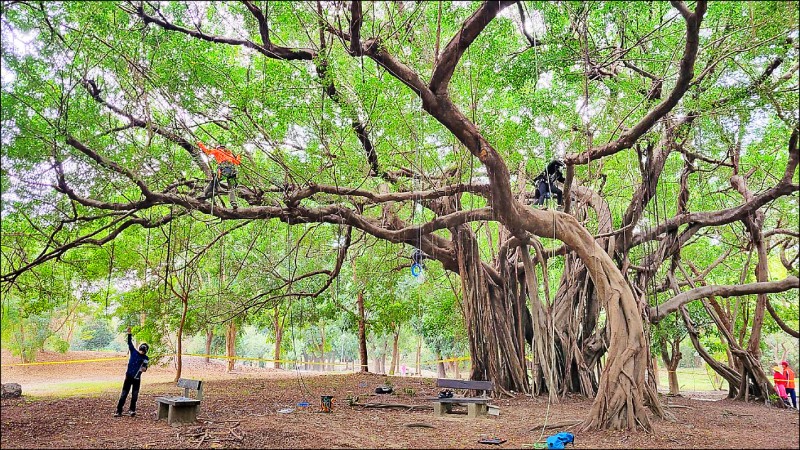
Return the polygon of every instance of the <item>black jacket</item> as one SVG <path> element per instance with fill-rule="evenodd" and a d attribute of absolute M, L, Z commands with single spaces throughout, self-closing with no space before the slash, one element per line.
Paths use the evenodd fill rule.
<path fill-rule="evenodd" d="M 132 340 L 132 335 L 128 333 L 127 339 L 130 352 L 130 357 L 126 373 L 126 376 L 135 377 L 143 367 L 144 368 L 148 367 L 149 363 L 149 359 L 146 355 L 142 355 L 133 345 Z"/>
<path fill-rule="evenodd" d="M 563 164 L 558 161 L 552 161 L 547 165 L 546 169 L 535 178 L 534 181 L 537 185 L 542 182 L 546 183 L 550 185 L 554 185 L 556 181 L 563 183 L 565 180 L 562 171 Z"/>

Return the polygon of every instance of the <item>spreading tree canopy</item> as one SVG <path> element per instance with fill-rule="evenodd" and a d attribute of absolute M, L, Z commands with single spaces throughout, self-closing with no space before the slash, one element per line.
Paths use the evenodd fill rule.
<path fill-rule="evenodd" d="M 501 391 L 547 393 L 553 401 L 569 391 L 596 397 L 585 427 L 651 429 L 647 407 L 662 417 L 650 372 L 649 327 L 674 314 L 681 314 L 691 337 L 697 335 L 685 304 L 717 297 L 758 296 L 744 325 L 708 306 L 737 359 L 736 364 L 714 366 L 741 393 L 767 397 L 770 383 L 758 363 L 761 328 L 767 309 L 795 337 L 798 332 L 780 319 L 766 294 L 798 289 L 798 8 L 796 2 L 698 2 L 150 2 L 4 2 L 2 11 L 3 283 L 7 293 L 26 281 L 26 274 L 54 262 L 75 262 L 81 251 L 153 230 L 199 221 L 234 223 L 267 254 L 273 238 L 262 223 L 327 224 L 337 244 L 329 259 L 296 263 L 283 284 L 250 282 L 231 305 L 237 312 L 265 306 L 277 296 L 320 296 L 340 273 L 353 232 L 425 252 L 433 263 L 458 276 L 474 379 L 492 379 Z M 226 146 L 241 155 L 237 210 L 223 200 L 199 198 L 216 168 L 201 152 L 197 143 Z M 564 209 L 532 207 L 533 178 L 555 157 L 567 163 Z M 184 235 L 208 249 L 217 241 L 199 226 Z M 781 263 L 783 277 L 770 277 L 770 258 Z M 185 286 L 180 327 L 187 315 L 190 286 Z M 528 351 L 535 361 L 531 377 L 525 367 Z M 202 283 L 202 275 L 186 276 L 190 285 Z M 745 328 L 746 342 L 732 333 Z M 192 270 L 186 257 L 179 270 Z M 720 273 L 721 266 L 740 276 Z"/>

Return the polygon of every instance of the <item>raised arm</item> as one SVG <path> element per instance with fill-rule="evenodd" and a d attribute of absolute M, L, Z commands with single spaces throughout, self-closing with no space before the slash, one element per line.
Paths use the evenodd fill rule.
<path fill-rule="evenodd" d="M 126 333 L 127 331 L 127 341 L 129 349 L 131 353 L 132 354 L 138 351 L 134 346 L 132 342 L 132 340 L 131 327 L 128 327 Z"/>

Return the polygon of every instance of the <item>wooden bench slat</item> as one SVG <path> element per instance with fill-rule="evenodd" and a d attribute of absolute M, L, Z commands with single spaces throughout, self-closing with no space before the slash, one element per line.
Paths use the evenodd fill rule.
<path fill-rule="evenodd" d="M 185 397 L 156 397 L 156 401 L 163 403 L 199 403 L 201 401 L 193 398 Z"/>
<path fill-rule="evenodd" d="M 157 397 L 155 400 L 167 402 L 165 401 L 180 402 L 200 402 L 200 400 L 182 396 L 175 396 L 173 397 Z"/>
<path fill-rule="evenodd" d="M 478 381 L 468 380 L 446 379 L 437 379 L 437 387 L 456 389 L 479 390 L 490 391 L 494 391 L 493 381 Z"/>
<path fill-rule="evenodd" d="M 473 403 L 486 404 L 493 399 L 487 398 L 480 398 L 466 397 L 464 398 L 439 398 L 433 399 L 434 402 L 445 403 Z"/>
<path fill-rule="evenodd" d="M 177 382 L 177 386 L 181 388 L 187 388 L 195 390 L 197 390 L 200 388 L 202 381 L 200 380 L 195 380 L 180 378 Z"/>
<path fill-rule="evenodd" d="M 180 407 L 181 406 L 190 406 L 199 405 L 202 401 L 183 397 L 160 397 L 156 398 L 156 402 Z"/>

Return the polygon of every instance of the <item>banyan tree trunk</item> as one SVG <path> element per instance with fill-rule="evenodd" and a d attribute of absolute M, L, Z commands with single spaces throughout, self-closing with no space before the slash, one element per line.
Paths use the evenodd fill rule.
<path fill-rule="evenodd" d="M 761 334 L 766 307 L 767 297 L 766 293 L 757 294 L 756 306 L 753 315 L 750 337 L 745 352 L 734 348 L 732 351 L 742 364 L 742 372 L 737 399 L 741 399 L 743 395 L 746 401 L 751 386 L 747 383 L 752 382 L 753 394 L 768 403 L 770 393 L 776 392 L 771 381 L 764 372 L 760 364 L 761 350 Z M 764 211 L 758 210 L 746 216 L 742 221 L 750 236 L 751 244 L 756 250 L 758 258 L 755 273 L 757 281 L 761 282 L 768 281 L 768 256 L 762 232 L 765 216 Z M 748 186 L 746 179 L 738 174 L 739 164 L 739 151 L 734 151 L 733 156 L 734 172 L 736 173 L 730 180 L 730 184 L 748 201 L 752 201 L 754 195 Z M 782 401 L 778 398 L 772 403 L 781 408 L 785 407 Z"/>
<path fill-rule="evenodd" d="M 650 431 L 651 427 L 646 407 L 646 399 L 655 413 L 663 415 L 663 411 L 646 381 L 646 372 L 650 356 L 644 332 L 642 312 L 630 288 L 608 253 L 574 217 L 549 211 L 544 217 L 529 210 L 518 210 L 524 225 L 538 230 L 552 227 L 554 236 L 575 252 L 575 258 L 583 262 L 586 272 L 585 280 L 591 277 L 593 295 L 604 303 L 596 302 L 596 308 L 606 307 L 606 327 L 590 336 L 584 336 L 583 348 L 573 352 L 572 358 L 579 358 L 588 353 L 593 356 L 585 364 L 585 381 L 581 382 L 579 375 L 575 383 L 593 387 L 592 370 L 600 371 L 599 356 L 607 346 L 605 367 L 597 385 L 595 400 L 583 427 L 587 429 L 630 429 L 638 426 Z M 476 238 L 470 227 L 465 225 L 451 228 L 462 282 L 465 324 L 468 331 L 472 366 L 471 379 L 494 381 L 499 391 L 530 392 L 524 361 L 524 350 L 518 348 L 521 323 L 514 323 L 515 302 L 510 277 L 498 276 L 503 282 L 497 283 L 480 260 Z M 534 360 L 538 360 L 542 377 L 555 380 L 558 374 L 558 363 L 553 361 L 557 351 L 551 343 L 556 339 L 541 336 L 541 347 L 534 347 Z M 532 301 L 534 322 L 543 324 L 544 335 L 558 336 L 566 343 L 571 335 L 561 333 L 558 322 L 553 323 L 546 305 Z M 531 296 L 538 290 L 534 269 L 530 268 L 524 273 L 526 288 Z M 576 308 L 571 305 L 564 308 L 574 312 Z"/>
<path fill-rule="evenodd" d="M 556 334 L 555 345 L 557 349 L 558 366 L 563 369 L 559 391 L 562 395 L 568 392 L 577 393 L 592 398 L 597 390 L 597 380 L 594 367 L 606 349 L 606 346 L 589 346 L 589 340 L 595 331 L 600 310 L 593 283 L 583 262 L 575 254 L 568 254 L 565 259 L 565 268 L 554 301 L 554 317 L 555 329 L 560 331 Z"/>
<path fill-rule="evenodd" d="M 677 364 L 667 366 L 668 372 L 669 390 L 669 394 L 675 396 L 680 395 L 680 391 L 679 384 L 676 371 L 677 367 Z"/>
<path fill-rule="evenodd" d="M 740 386 L 739 400 L 748 378 L 754 382 L 754 395 L 769 403 L 769 394 L 776 392 L 772 385 L 771 381 L 764 372 L 759 361 L 761 356 L 761 331 L 767 303 L 767 294 L 762 293 L 757 295 L 756 306 L 754 312 L 750 338 L 745 352 L 735 352 L 735 356 L 739 358 L 743 365 L 743 375 Z M 756 267 L 756 279 L 760 282 L 768 281 L 767 253 L 761 230 L 764 219 L 764 213 L 760 211 L 743 220 L 751 236 L 751 240 L 757 251 L 758 259 Z M 783 408 L 785 404 L 778 399 L 772 403 L 776 406 Z"/>
<path fill-rule="evenodd" d="M 555 351 L 554 369 L 558 374 L 554 387 L 561 396 L 567 393 L 577 393 L 592 398 L 598 390 L 597 364 L 607 348 L 601 334 L 595 334 L 600 311 L 600 306 L 593 281 L 585 265 L 575 252 L 569 252 L 564 259 L 564 269 L 553 302 L 554 343 Z M 606 201 L 594 191 L 583 186 L 575 185 L 571 192 L 575 199 L 575 215 L 580 221 L 586 218 L 589 208 L 595 212 L 598 225 L 597 234 L 606 234 L 613 230 L 610 209 Z M 614 241 L 607 238 L 602 238 L 597 241 L 599 246 L 611 252 L 614 248 Z"/>
<path fill-rule="evenodd" d="M 481 260 L 476 236 L 469 225 L 461 225 L 452 229 L 463 292 L 463 306 L 466 328 L 469 336 L 470 354 L 472 366 L 470 380 L 491 380 L 495 383 L 496 391 L 503 393 L 517 392 L 528 393 L 530 389 L 525 366 L 524 351 L 524 341 L 520 342 L 518 328 L 523 325 L 514 322 L 514 317 L 510 312 L 516 309 L 506 293 L 507 285 L 497 285 L 486 271 Z"/>
<path fill-rule="evenodd" d="M 529 254 L 526 246 L 522 246 L 519 253 L 523 263 L 524 275 L 523 292 L 527 292 L 531 299 L 531 319 L 533 331 L 532 348 L 534 363 L 533 372 L 533 392 L 538 395 L 546 391 L 549 395 L 549 400 L 554 402 L 558 400 L 556 384 L 560 376 L 557 368 L 554 342 L 555 336 L 551 305 L 541 301 L 538 295 L 538 284 L 536 271 Z M 543 276 L 543 282 L 546 278 L 546 272 Z"/>
<path fill-rule="evenodd" d="M 650 407 L 663 414 L 657 401 L 651 401 L 655 396 L 646 382 L 645 374 L 648 365 L 649 355 L 644 331 L 642 314 L 630 288 L 608 253 L 597 243 L 592 235 L 573 216 L 555 212 L 533 214 L 530 209 L 519 209 L 520 218 L 527 227 L 542 229 L 551 225 L 555 237 L 570 247 L 585 264 L 594 284 L 598 298 L 602 299 L 606 312 L 606 327 L 610 336 L 605 366 L 598 384 L 597 394 L 587 418 L 581 426 L 585 429 L 630 429 L 638 426 L 650 431 L 651 425 L 645 406 L 645 398 L 650 399 Z"/>

